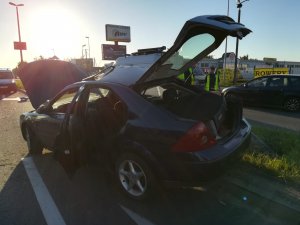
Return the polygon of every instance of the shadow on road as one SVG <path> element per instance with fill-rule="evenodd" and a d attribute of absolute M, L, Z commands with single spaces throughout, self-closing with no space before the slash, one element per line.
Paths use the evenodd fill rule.
<path fill-rule="evenodd" d="M 200 187 L 194 187 L 170 189 L 157 193 L 156 197 L 146 202 L 139 202 L 129 199 L 118 192 L 115 186 L 114 179 L 108 176 L 100 165 L 93 165 L 79 169 L 71 180 L 63 169 L 53 158 L 51 152 L 33 158 L 36 166 L 47 188 L 66 223 L 74 225 L 85 224 L 136 224 L 132 218 L 121 208 L 126 208 L 155 225 L 166 224 L 178 225 L 211 224 L 299 224 L 300 220 L 300 215 L 296 212 L 225 180 L 221 177 Z M 11 175 L 0 194 L 0 217 L 1 225 L 16 224 L 46 224 L 22 162 L 20 162 Z M 234 170 L 241 170 L 237 166 Z"/>

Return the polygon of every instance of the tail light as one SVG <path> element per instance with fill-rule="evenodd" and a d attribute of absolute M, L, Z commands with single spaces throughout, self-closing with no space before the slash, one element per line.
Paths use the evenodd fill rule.
<path fill-rule="evenodd" d="M 211 133 L 207 127 L 203 122 L 200 122 L 187 131 L 187 133 L 182 136 L 175 145 L 172 146 L 172 150 L 175 152 L 191 152 L 204 150 L 209 147 L 210 147 L 216 143 L 216 139 Z"/>

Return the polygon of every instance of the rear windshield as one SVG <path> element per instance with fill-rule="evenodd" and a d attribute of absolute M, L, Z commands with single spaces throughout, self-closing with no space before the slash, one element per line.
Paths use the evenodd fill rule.
<path fill-rule="evenodd" d="M 8 71 L 0 71 L 0 79 L 13 79 L 14 78 L 12 72 Z"/>

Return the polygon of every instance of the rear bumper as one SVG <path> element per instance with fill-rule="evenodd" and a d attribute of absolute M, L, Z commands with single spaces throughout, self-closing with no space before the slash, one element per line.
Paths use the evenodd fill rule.
<path fill-rule="evenodd" d="M 12 84 L 4 84 L 6 85 L 2 84 L 0 86 L 0 93 L 6 93 L 15 92 L 17 91 L 17 87 L 15 83 L 10 83 Z"/>
<path fill-rule="evenodd" d="M 214 178 L 222 174 L 229 167 L 234 163 L 239 160 L 244 150 L 249 146 L 251 139 L 251 127 L 247 121 L 243 119 L 240 130 L 236 133 L 226 142 L 218 144 L 212 148 L 201 152 L 193 153 L 188 157 L 184 157 L 185 159 L 189 158 L 189 160 L 182 160 L 181 155 L 177 160 L 176 167 L 170 172 L 170 176 L 163 182 L 168 186 L 172 186 L 172 184 L 180 182 L 201 182 L 209 180 Z"/>

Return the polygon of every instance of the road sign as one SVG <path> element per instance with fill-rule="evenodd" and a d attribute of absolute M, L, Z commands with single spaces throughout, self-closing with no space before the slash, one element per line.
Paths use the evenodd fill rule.
<path fill-rule="evenodd" d="M 27 49 L 26 42 L 14 42 L 14 49 L 17 50 L 26 50 Z"/>

